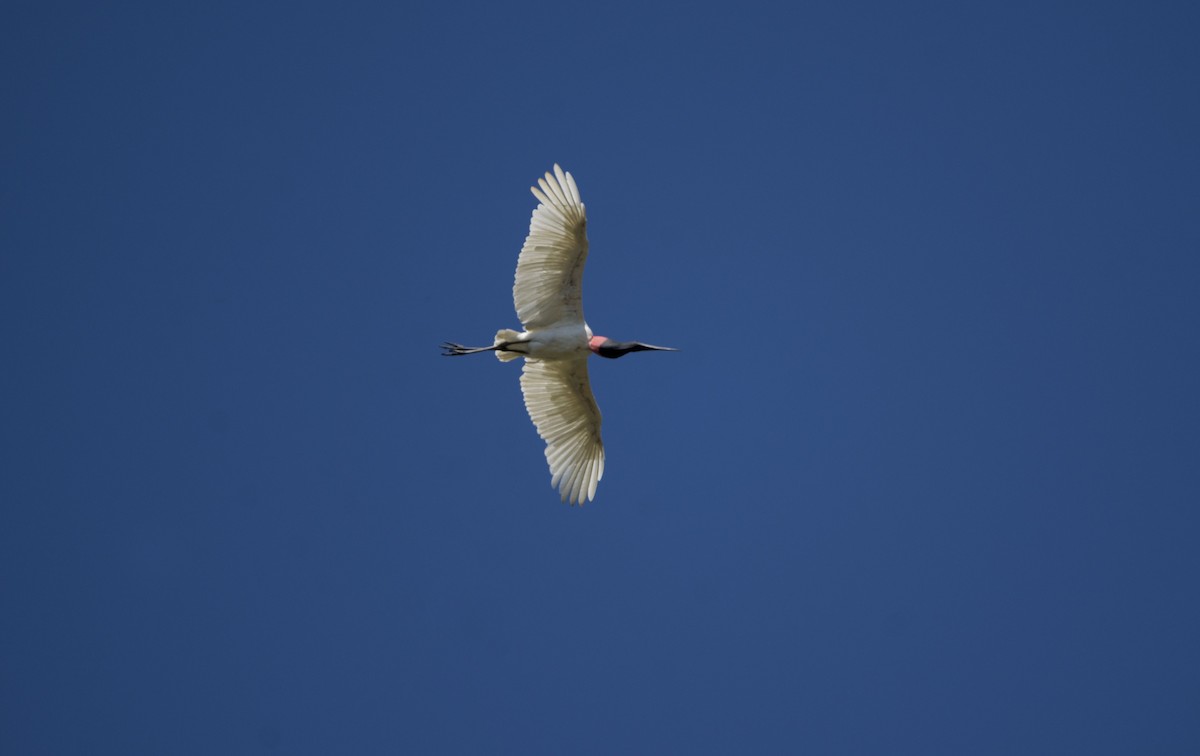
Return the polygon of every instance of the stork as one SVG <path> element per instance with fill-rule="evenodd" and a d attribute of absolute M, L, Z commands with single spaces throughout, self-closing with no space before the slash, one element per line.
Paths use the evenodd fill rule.
<path fill-rule="evenodd" d="M 587 360 L 591 354 L 614 359 L 637 351 L 678 351 L 639 342 L 620 342 L 594 334 L 584 319 L 582 304 L 582 275 L 588 252 L 585 207 L 573 176 L 556 165 L 530 189 L 539 202 L 532 214 L 529 231 L 518 259 L 513 290 L 515 310 L 525 330 L 500 329 L 491 347 L 467 347 L 450 341 L 442 344 L 444 356 L 458 356 L 492 351 L 504 363 L 521 357 L 525 360 L 520 382 L 527 412 L 545 444 L 552 486 L 558 488 L 562 501 L 580 505 L 593 499 L 604 470 L 605 454 L 600 432 L 602 418 L 590 387 Z"/>

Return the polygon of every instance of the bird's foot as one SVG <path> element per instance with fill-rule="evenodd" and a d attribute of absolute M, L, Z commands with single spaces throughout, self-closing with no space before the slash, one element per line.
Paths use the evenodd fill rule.
<path fill-rule="evenodd" d="M 451 342 L 443 342 L 441 345 L 443 356 L 459 356 L 488 351 L 494 351 L 497 347 L 495 346 L 474 348 Z"/>

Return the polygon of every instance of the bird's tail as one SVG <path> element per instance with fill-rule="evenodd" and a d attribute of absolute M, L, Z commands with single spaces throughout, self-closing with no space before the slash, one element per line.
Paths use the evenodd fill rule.
<path fill-rule="evenodd" d="M 494 345 L 519 341 L 521 335 L 519 332 L 509 329 L 501 329 L 496 333 Z M 500 361 L 505 362 L 513 360 L 523 356 L 521 352 L 502 350 L 496 350 L 494 353 Z"/>

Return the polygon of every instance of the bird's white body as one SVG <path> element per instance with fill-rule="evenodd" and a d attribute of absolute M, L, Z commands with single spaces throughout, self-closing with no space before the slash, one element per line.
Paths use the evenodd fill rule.
<path fill-rule="evenodd" d="M 573 177 L 557 165 L 531 190 L 540 202 L 530 218 L 530 229 L 520 255 L 513 288 L 514 306 L 525 330 L 500 329 L 491 347 L 470 348 L 451 343 L 443 344 L 448 356 L 493 351 L 502 362 L 525 357 L 521 385 L 527 411 L 546 445 L 545 453 L 552 476 L 552 486 L 559 488 L 563 500 L 579 504 L 592 499 L 604 471 L 604 449 L 600 434 L 601 416 L 590 387 L 586 361 L 592 352 L 610 357 L 645 349 L 666 349 L 634 342 L 618 344 L 594 335 L 584 320 L 581 297 L 582 275 L 588 252 L 586 211 Z"/>
<path fill-rule="evenodd" d="M 586 323 L 559 323 L 546 328 L 539 328 L 521 332 L 511 336 L 514 332 L 504 329 L 497 333 L 496 344 L 506 341 L 511 345 L 510 349 L 496 351 L 496 356 L 504 362 L 514 358 L 512 353 L 529 358 L 548 360 L 558 360 L 580 358 L 586 358 L 590 352 L 589 343 L 593 333 Z"/>

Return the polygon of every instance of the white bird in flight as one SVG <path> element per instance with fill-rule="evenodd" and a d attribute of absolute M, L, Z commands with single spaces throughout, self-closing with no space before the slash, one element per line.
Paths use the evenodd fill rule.
<path fill-rule="evenodd" d="M 446 357 L 493 351 L 500 361 L 526 358 L 520 381 L 527 411 L 546 447 L 545 452 L 552 478 L 551 485 L 558 488 L 563 501 L 578 504 L 592 500 L 604 470 L 605 455 L 600 433 L 601 416 L 590 387 L 586 360 L 591 353 L 613 359 L 635 351 L 677 351 L 638 342 L 618 342 L 594 334 L 584 319 L 581 297 L 582 275 L 588 252 L 585 208 L 573 177 L 555 164 L 553 174 L 547 172 L 531 190 L 540 203 L 532 213 L 529 232 L 520 254 L 513 289 L 515 309 L 525 331 L 498 330 L 492 346 L 472 348 L 449 342 L 442 345 Z"/>

